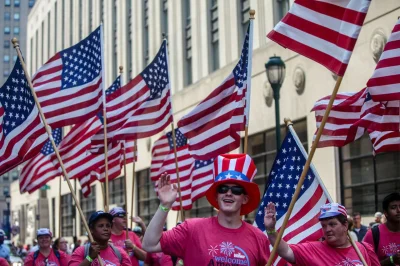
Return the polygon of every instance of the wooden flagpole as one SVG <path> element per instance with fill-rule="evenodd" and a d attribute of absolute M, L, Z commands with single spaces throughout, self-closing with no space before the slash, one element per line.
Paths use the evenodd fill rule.
<path fill-rule="evenodd" d="M 105 173 L 105 198 L 104 196 L 105 202 L 105 212 L 109 212 L 109 192 L 108 165 L 108 153 L 107 132 L 107 123 L 106 106 L 105 89 L 103 84 L 103 117 L 104 139 L 104 151 Z M 101 45 L 102 69 L 103 80 L 102 82 L 104 85 L 105 81 L 105 76 L 104 55 L 104 48 L 103 41 L 101 41 Z M 101 40 L 104 40 L 103 31 L 103 27 L 101 27 L 100 36 Z"/>
<path fill-rule="evenodd" d="M 16 50 L 20 61 L 33 97 L 39 112 L 40 117 L 48 135 L 56 156 L 60 164 L 61 169 L 69 188 L 77 209 L 80 215 L 80 217 L 87 232 L 90 242 L 94 242 L 94 240 L 78 200 L 67 173 L 63 163 L 57 147 L 52 136 L 51 128 L 47 123 L 36 94 L 34 89 L 29 75 L 27 71 L 26 66 L 21 53 L 18 41 L 15 37 L 12 40 L 13 46 Z M 101 258 L 98 254 L 98 260 L 101 266 L 104 266 L 103 260 Z"/>
<path fill-rule="evenodd" d="M 133 217 L 133 208 L 134 198 L 135 180 L 136 176 L 135 169 L 135 165 L 136 147 L 136 141 L 134 142 L 133 157 L 133 169 L 132 178 L 131 195 L 131 211 L 130 216 Z M 133 218 L 131 218 L 131 226 L 129 227 L 133 228 Z"/>
<path fill-rule="evenodd" d="M 301 191 L 301 187 L 303 184 L 308 171 L 316 149 L 318 144 L 327 120 L 335 99 L 343 78 L 342 76 L 339 76 L 337 80 L 326 110 L 320 125 L 317 132 L 316 137 L 311 147 L 311 149 L 304 167 L 293 196 L 287 212 L 283 222 L 281 226 L 281 229 L 278 234 L 276 241 L 272 250 L 268 261 L 267 266 L 271 266 L 275 257 L 279 244 L 282 238 L 289 219 L 292 212 L 295 204 Z"/>
<path fill-rule="evenodd" d="M 62 176 L 60 176 L 59 187 L 59 218 L 58 235 L 61 239 L 62 235 L 61 229 L 62 227 L 62 218 L 61 201 L 61 190 L 62 180 Z M 53 215 L 55 215 L 54 213 Z"/>
<path fill-rule="evenodd" d="M 247 83 L 246 87 L 245 118 L 246 119 L 245 123 L 245 129 L 244 146 L 243 153 L 248 153 L 248 134 L 250 106 L 251 87 L 252 69 L 252 63 L 253 41 L 253 27 L 255 16 L 256 11 L 252 9 L 250 10 L 249 11 L 250 19 L 249 40 L 248 58 L 247 73 L 246 81 Z"/>
<path fill-rule="evenodd" d="M 176 140 L 174 124 L 172 122 L 171 124 L 172 132 L 172 136 L 173 142 L 175 159 L 176 171 L 177 180 L 178 190 L 179 200 L 180 202 L 181 218 L 183 222 L 185 220 L 185 216 L 183 208 L 181 192 L 180 181 L 179 175 L 178 160 L 177 155 Z"/>
<path fill-rule="evenodd" d="M 358 247 L 352 239 L 349 234 L 349 231 L 347 234 L 350 242 L 359 257 L 365 266 L 366 264 L 365 259 L 361 253 Z M 316 173 L 315 178 L 317 178 L 319 183 L 321 186 L 329 201 L 332 202 L 333 202 L 333 200 L 326 188 L 322 180 L 315 169 L 313 169 L 315 172 Z M 300 142 L 296 133 L 293 128 L 293 124 L 291 120 L 289 118 L 285 118 L 284 121 L 286 125 L 292 133 L 297 140 L 295 140 Z M 305 153 L 306 153 L 305 149 L 304 152 Z"/>
<path fill-rule="evenodd" d="M 126 160 L 126 151 L 124 143 L 125 142 L 121 142 L 123 152 L 124 168 L 124 182 L 125 186 L 124 191 L 124 198 L 125 206 L 126 212 L 128 208 L 128 201 L 127 192 L 128 184 L 127 179 Z M 126 239 L 129 239 L 128 222 L 128 218 L 127 220 L 128 215 L 125 216 L 127 216 L 126 219 Z M 119 67 L 120 77 L 120 86 L 122 86 L 122 80 L 123 66 L 121 66 Z"/>

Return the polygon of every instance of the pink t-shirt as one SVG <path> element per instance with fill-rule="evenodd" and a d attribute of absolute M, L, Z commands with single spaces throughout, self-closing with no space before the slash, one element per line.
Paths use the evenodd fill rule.
<path fill-rule="evenodd" d="M 189 219 L 180 225 L 170 230 L 163 233 L 160 242 L 162 250 L 165 254 L 182 258 L 185 266 L 199 265 L 264 265 L 266 264 L 270 253 L 269 248 L 269 242 L 266 236 L 257 228 L 247 223 L 243 222 L 241 227 L 237 229 L 229 229 L 222 226 L 218 223 L 217 217 L 211 217 L 209 218 L 199 218 Z"/>
<path fill-rule="evenodd" d="M 383 260 L 390 256 L 394 255 L 398 252 L 400 252 L 400 232 L 393 232 L 389 231 L 386 225 L 387 224 L 380 224 L 379 227 L 379 233 L 378 256 L 379 260 Z M 363 241 L 368 243 L 374 246 L 373 236 L 371 230 L 368 230 L 363 240 Z"/>
<path fill-rule="evenodd" d="M 173 266 L 173 264 L 172 260 L 170 256 L 163 253 L 164 252 L 161 252 L 157 253 L 147 253 L 147 254 L 145 262 L 147 264 L 150 266 Z"/>
<path fill-rule="evenodd" d="M 69 257 L 63 252 L 59 250 L 60 255 L 60 259 L 59 260 L 55 254 L 53 249 L 51 249 L 51 251 L 48 257 L 47 256 L 48 262 L 46 263 L 50 266 L 67 266 L 69 261 Z M 34 258 L 34 252 L 32 252 L 28 254 L 26 258 L 25 257 L 24 265 L 29 266 L 45 266 L 45 260 L 46 258 L 40 251 L 35 261 Z"/>
<path fill-rule="evenodd" d="M 0 258 L 0 266 L 9 266 L 9 265 L 6 259 L 5 259 L 1 257 Z"/>
<path fill-rule="evenodd" d="M 306 242 L 306 243 L 290 245 L 290 246 L 294 253 L 296 262 L 296 266 L 302 265 L 311 266 L 319 266 L 323 265 L 330 266 L 363 266 L 363 265 L 356 252 L 352 246 L 345 248 L 334 248 L 330 246 L 325 242 L 313 241 L 315 242 Z M 380 266 L 378 259 L 372 247 L 367 243 L 362 243 L 356 242 L 359 249 L 366 261 L 367 265 L 372 266 Z"/>
<path fill-rule="evenodd" d="M 125 249 L 126 232 L 124 231 L 119 235 L 111 234 L 111 240 L 114 246 L 120 247 L 124 249 Z M 142 245 L 140 240 L 138 236 L 133 232 L 129 232 L 128 236 L 134 245 L 140 248 L 142 248 Z M 137 258 L 135 257 L 133 252 L 129 252 L 129 250 L 126 250 L 131 260 L 132 266 L 139 266 L 139 263 Z"/>
<path fill-rule="evenodd" d="M 116 248 L 120 251 L 122 259 L 121 264 L 119 260 L 119 259 L 110 246 L 109 246 L 105 249 L 100 251 L 100 256 L 104 262 L 104 266 L 130 266 L 131 262 L 128 255 L 127 254 L 122 248 L 116 247 L 114 248 Z M 85 258 L 85 247 L 83 246 L 79 246 L 73 253 L 69 262 L 68 266 L 78 266 Z M 100 266 L 100 265 L 97 258 L 96 257 L 91 264 L 91 266 Z"/>

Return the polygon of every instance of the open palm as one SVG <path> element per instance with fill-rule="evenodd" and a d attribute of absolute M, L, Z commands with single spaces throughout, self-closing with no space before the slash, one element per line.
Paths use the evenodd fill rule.
<path fill-rule="evenodd" d="M 265 213 L 264 218 L 264 222 L 265 228 L 269 231 L 273 230 L 275 229 L 276 219 L 276 209 L 274 204 L 270 202 L 264 209 Z"/>
<path fill-rule="evenodd" d="M 166 207 L 170 208 L 176 199 L 177 193 L 177 188 L 176 184 L 171 184 L 169 175 L 165 173 L 163 173 L 160 178 L 159 180 L 158 189 L 158 193 L 161 204 Z"/>

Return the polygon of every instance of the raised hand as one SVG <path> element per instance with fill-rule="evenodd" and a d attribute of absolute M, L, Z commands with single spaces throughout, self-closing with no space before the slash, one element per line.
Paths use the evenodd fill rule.
<path fill-rule="evenodd" d="M 144 223 L 143 222 L 143 220 L 138 216 L 134 217 L 132 217 L 133 222 L 137 223 L 138 224 Z"/>
<path fill-rule="evenodd" d="M 170 180 L 170 176 L 166 173 L 163 173 L 160 178 L 159 180 L 158 189 L 158 193 L 161 205 L 165 207 L 170 208 L 176 199 L 177 193 L 177 188 L 176 184 L 171 184 Z"/>
<path fill-rule="evenodd" d="M 276 220 L 276 211 L 275 206 L 271 201 L 264 209 L 265 214 L 264 217 L 264 224 L 267 231 L 271 231 L 275 230 Z"/>

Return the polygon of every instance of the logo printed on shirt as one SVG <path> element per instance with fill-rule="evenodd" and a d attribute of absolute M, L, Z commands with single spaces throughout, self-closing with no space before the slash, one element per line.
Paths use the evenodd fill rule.
<path fill-rule="evenodd" d="M 250 261 L 245 251 L 241 248 L 228 241 L 223 241 L 221 244 L 213 246 L 212 244 L 208 250 L 208 254 L 213 257 L 208 264 L 209 266 L 214 265 L 226 265 L 224 264 L 231 265 L 245 265 L 250 266 Z"/>
<path fill-rule="evenodd" d="M 346 259 L 339 263 L 334 266 L 363 266 L 363 263 L 359 260 L 354 260 L 347 258 Z"/>
<path fill-rule="evenodd" d="M 388 257 L 389 257 L 396 254 L 398 252 L 400 252 L 400 244 L 393 243 L 389 243 L 388 245 L 382 247 L 382 250 L 384 254 Z"/>
<path fill-rule="evenodd" d="M 101 258 L 104 263 L 104 266 L 117 266 L 117 265 L 110 261 L 103 258 Z M 92 263 L 91 265 L 94 266 L 100 266 L 99 261 L 98 263 L 98 259 L 95 259 Z"/>

